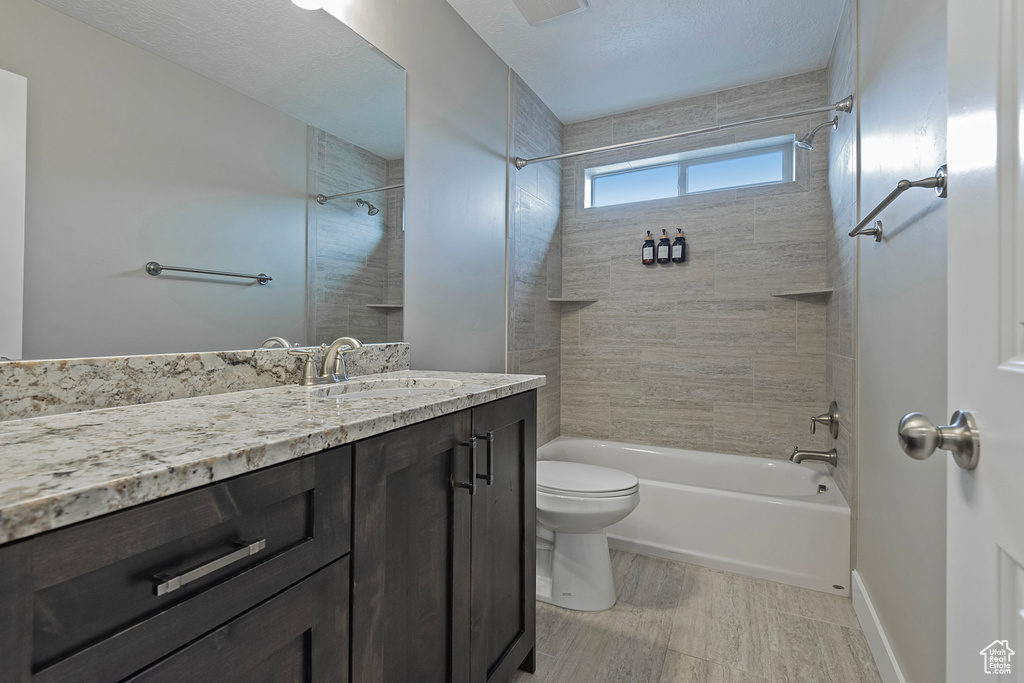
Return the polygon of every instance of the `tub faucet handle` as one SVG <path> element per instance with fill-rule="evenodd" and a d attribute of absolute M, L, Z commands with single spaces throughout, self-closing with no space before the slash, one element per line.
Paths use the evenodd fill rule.
<path fill-rule="evenodd" d="M 832 401 L 829 406 L 829 409 L 827 413 L 817 416 L 811 418 L 811 423 L 810 430 L 811 434 L 816 434 L 816 427 L 818 424 L 827 425 L 831 436 L 833 440 L 838 439 L 839 431 L 839 420 L 838 409 L 836 401 Z"/>

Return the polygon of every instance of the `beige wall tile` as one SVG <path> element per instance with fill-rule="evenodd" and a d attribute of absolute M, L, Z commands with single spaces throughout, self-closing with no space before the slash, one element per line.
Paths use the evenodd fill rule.
<path fill-rule="evenodd" d="M 589 422 L 618 440 L 787 458 L 793 446 L 813 447 L 806 435 L 808 418 L 825 410 L 827 311 L 824 299 L 793 300 L 769 298 L 770 292 L 823 287 L 827 280 L 827 240 L 832 224 L 827 183 L 828 147 L 797 155 L 797 182 L 779 186 L 739 189 L 595 209 L 582 208 L 583 170 L 589 167 L 774 135 L 804 134 L 824 116 L 796 119 L 576 159 L 563 164 L 562 197 L 573 196 L 561 206 L 562 292 L 564 296 L 594 296 L 598 303 L 561 312 L 563 433 Z M 566 149 L 580 149 L 679 129 L 694 122 L 735 120 L 751 113 L 809 108 L 826 100 L 826 74 L 823 70 L 566 126 Z M 643 267 L 638 253 L 647 229 L 657 238 L 663 229 L 673 238 L 678 227 L 684 230 L 689 254 L 687 263 Z M 587 404 L 605 410 L 599 393 L 613 391 L 602 418 L 582 416 L 581 407 Z M 762 407 L 788 424 L 774 425 L 754 416 Z M 765 429 L 776 432 L 769 438 L 752 438 L 748 435 Z M 613 357 L 615 347 L 629 351 L 621 358 Z"/>

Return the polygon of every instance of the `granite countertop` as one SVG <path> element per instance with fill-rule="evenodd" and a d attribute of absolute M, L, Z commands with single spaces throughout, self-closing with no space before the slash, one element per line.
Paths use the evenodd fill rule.
<path fill-rule="evenodd" d="M 410 377 L 431 377 L 460 380 L 463 386 L 396 398 L 360 398 L 350 393 L 341 398 L 317 398 L 305 387 L 292 385 L 51 416 L 0 422 L 0 544 L 68 525 L 286 461 L 542 386 L 544 376 L 416 371 L 407 370 L 357 378 L 352 381 Z"/>

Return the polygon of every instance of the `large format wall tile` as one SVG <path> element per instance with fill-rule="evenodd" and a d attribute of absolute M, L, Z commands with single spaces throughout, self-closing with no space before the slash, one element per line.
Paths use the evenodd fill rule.
<path fill-rule="evenodd" d="M 308 176 L 310 198 L 308 202 L 307 342 L 328 343 L 339 336 L 353 336 L 368 343 L 402 340 L 401 312 L 369 308 L 369 304 L 402 303 L 404 272 L 403 189 L 338 198 L 320 206 L 313 197 L 319 192 L 326 195 L 369 189 L 403 182 L 403 162 L 386 160 L 338 137 L 311 127 Z M 380 209 L 378 214 L 370 216 L 366 208 L 355 204 L 360 197 Z"/>
<path fill-rule="evenodd" d="M 561 308 L 561 434 L 778 458 L 788 457 L 793 447 L 828 448 L 826 440 L 808 435 L 809 418 L 827 409 L 826 368 L 831 340 L 827 309 L 842 311 L 822 297 L 772 298 L 771 293 L 824 288 L 827 280 L 828 237 L 832 222 L 828 182 L 828 133 L 820 133 L 816 152 L 796 150 L 796 181 L 773 186 L 742 188 L 594 209 L 583 208 L 583 173 L 588 167 L 785 134 L 803 135 L 826 117 L 816 115 L 565 161 L 562 173 L 561 206 L 562 296 L 597 298 L 596 303 Z M 824 70 L 565 126 L 565 149 L 580 149 L 709 124 L 819 106 L 828 99 Z M 688 244 L 688 262 L 643 267 L 638 256 L 645 232 L 673 237 L 682 228 Z"/>
<path fill-rule="evenodd" d="M 561 208 L 563 197 L 561 163 L 547 163 L 528 166 L 521 171 L 513 171 L 510 180 L 509 228 L 507 237 L 508 261 L 508 348 L 509 370 L 547 375 L 547 384 L 538 391 L 538 444 L 542 444 L 559 435 L 562 409 L 559 372 L 563 308 L 547 299 L 563 294 L 563 261 Z M 518 76 L 513 74 L 511 133 L 512 155 L 528 158 L 562 152 L 563 125 Z M 607 281 L 607 263 L 587 259 L 586 269 L 574 269 L 570 272 L 586 276 L 569 283 L 568 287 L 599 288 Z"/>

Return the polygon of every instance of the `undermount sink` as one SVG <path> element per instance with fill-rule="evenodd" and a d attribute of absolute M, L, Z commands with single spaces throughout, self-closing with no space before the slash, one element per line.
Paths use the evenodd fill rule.
<path fill-rule="evenodd" d="M 430 393 L 448 391 L 462 386 L 462 381 L 441 378 L 421 377 L 403 377 L 371 380 L 351 380 L 333 385 L 317 387 L 310 390 L 311 395 L 321 398 L 365 399 L 370 398 L 398 398 Z"/>

